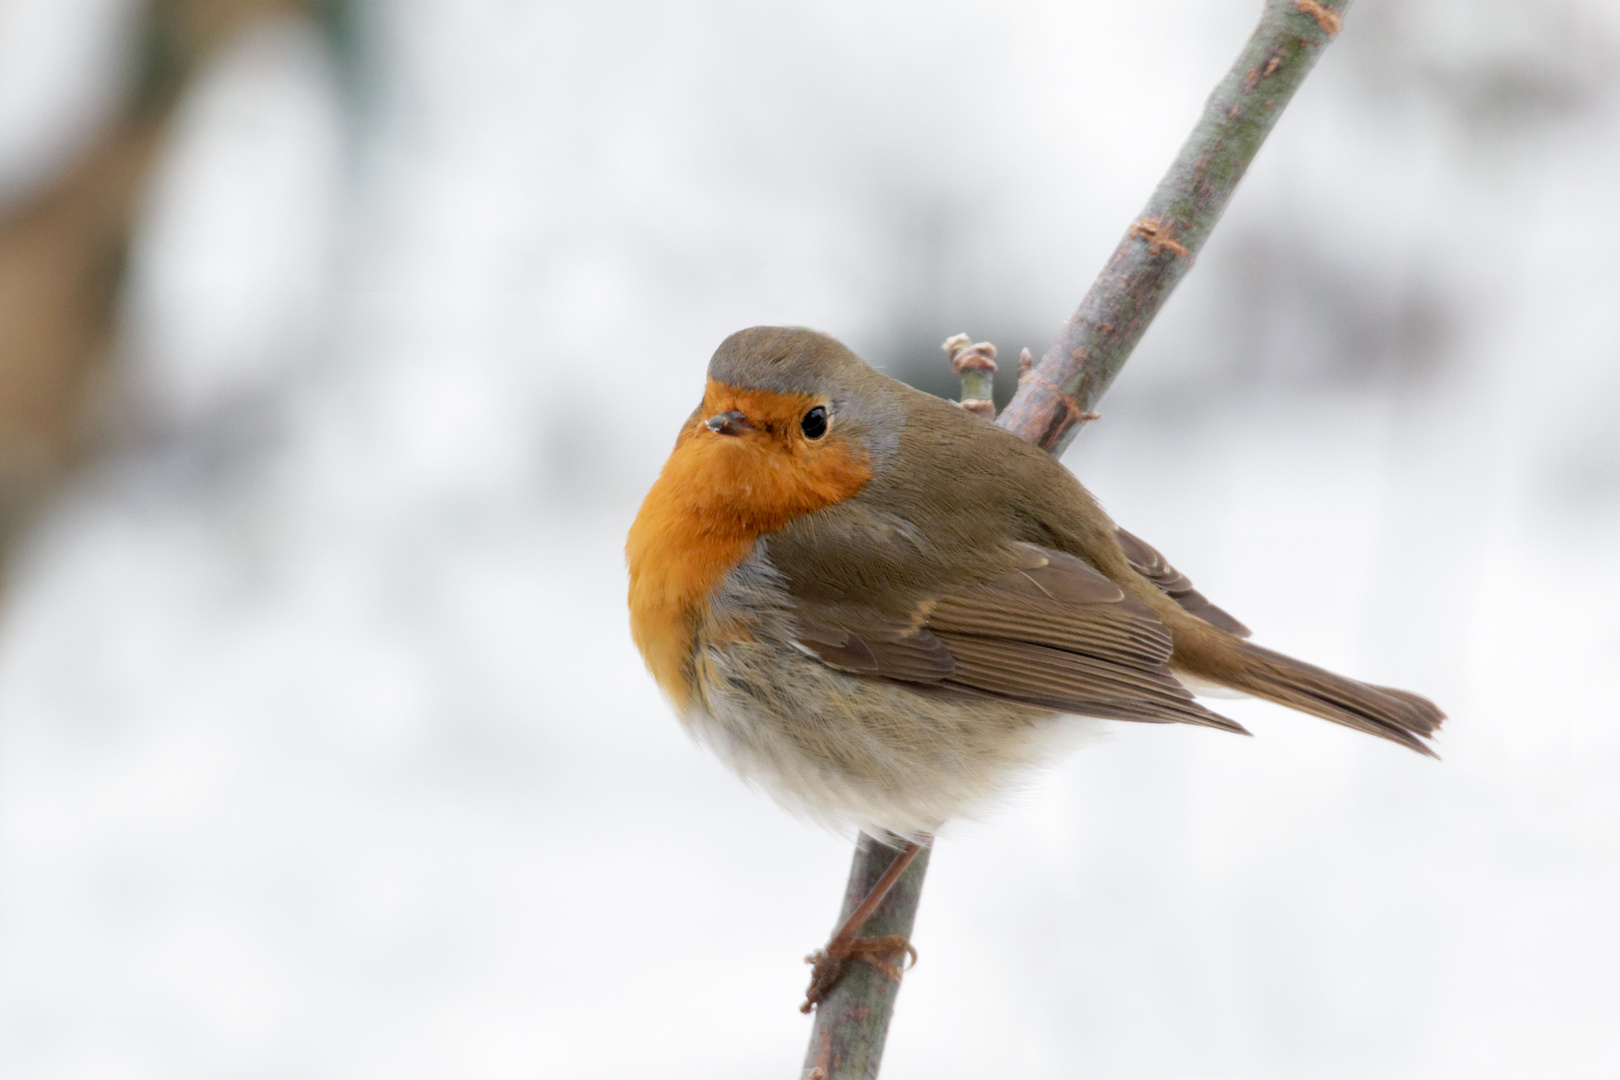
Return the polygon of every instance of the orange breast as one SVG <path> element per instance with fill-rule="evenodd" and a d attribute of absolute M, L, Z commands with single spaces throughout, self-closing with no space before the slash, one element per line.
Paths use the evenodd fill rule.
<path fill-rule="evenodd" d="M 708 598 L 723 576 L 749 554 L 757 538 L 778 530 L 794 518 L 856 495 L 872 476 L 866 452 L 834 430 L 823 440 L 809 441 L 799 433 L 799 419 L 822 400 L 807 395 L 738 390 L 710 380 L 697 418 L 682 432 L 672 454 L 645 499 L 628 536 L 626 553 L 630 581 L 629 600 L 632 635 L 656 681 L 678 708 L 684 709 L 694 697 L 690 662 L 696 633 L 707 613 Z M 703 418 L 731 410 L 741 411 L 758 430 L 739 436 L 715 434 L 704 425 Z"/>

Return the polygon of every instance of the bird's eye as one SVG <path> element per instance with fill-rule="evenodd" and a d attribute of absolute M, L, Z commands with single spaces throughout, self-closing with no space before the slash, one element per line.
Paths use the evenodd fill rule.
<path fill-rule="evenodd" d="M 821 406 L 816 406 L 807 412 L 801 420 L 801 429 L 806 437 L 813 440 L 821 438 L 826 432 L 828 427 L 827 410 Z"/>

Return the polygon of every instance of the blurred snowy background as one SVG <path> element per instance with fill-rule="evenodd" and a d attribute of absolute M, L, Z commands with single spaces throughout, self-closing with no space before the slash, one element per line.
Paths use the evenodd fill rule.
<path fill-rule="evenodd" d="M 621 538 L 726 332 L 783 321 L 828 329 L 887 370 L 949 393 L 940 340 L 957 331 L 1041 353 L 1151 189 L 1258 16 L 1254 0 L 1032 3 L 622 2 L 0 0 L 0 468 L 8 554 L 0 626 L 0 1073 L 9 1078 L 794 1076 L 806 1039 L 801 958 L 833 924 L 850 846 L 785 815 L 688 742 L 644 673 L 626 631 Z M 1066 460 L 1112 511 L 1273 646 L 1362 677 L 1428 692 L 1450 712 L 1440 764 L 1268 705 L 1230 703 L 1258 738 L 1129 725 L 1063 763 L 998 816 L 938 844 L 886 1063 L 885 1077 L 1610 1077 L 1620 1064 L 1620 717 L 1611 697 L 1620 622 L 1620 12 L 1610 0 L 1361 0 L 1260 157 L 1198 265 Z"/>

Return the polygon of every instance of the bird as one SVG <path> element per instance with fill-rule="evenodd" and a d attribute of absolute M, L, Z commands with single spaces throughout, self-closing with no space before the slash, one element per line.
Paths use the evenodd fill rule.
<path fill-rule="evenodd" d="M 792 811 L 842 831 L 860 829 L 900 848 L 888 878 L 954 818 L 980 816 L 1075 740 L 1086 719 L 1187 724 L 1249 734 L 1196 699 L 1215 691 L 1267 700 L 1435 756 L 1430 741 L 1446 716 L 1422 695 L 1353 680 L 1255 644 L 1243 624 L 1207 599 L 1151 545 L 1116 524 L 1079 480 L 1053 456 L 982 417 L 884 375 L 828 334 L 804 328 L 759 326 L 728 335 L 708 363 L 704 391 L 634 519 L 625 546 L 631 635 L 649 671 L 686 728 L 736 772 Z M 911 949 L 902 939 L 861 939 L 853 917 L 819 955 L 805 1009 L 824 997 L 851 956 L 894 970 L 886 958 Z"/>

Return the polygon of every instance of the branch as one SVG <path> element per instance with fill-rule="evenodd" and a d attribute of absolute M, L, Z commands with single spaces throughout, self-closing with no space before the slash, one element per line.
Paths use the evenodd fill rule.
<path fill-rule="evenodd" d="M 1268 0 L 1261 22 L 1230 71 L 1212 93 L 1200 121 L 1163 179 L 1056 341 L 1027 376 L 997 422 L 1057 456 L 1065 450 L 1200 251 L 1251 161 L 1323 48 L 1336 32 L 1347 0 Z"/>
<path fill-rule="evenodd" d="M 818 1006 L 803 1071 L 804 1080 L 843 1080 L 847 1078 L 876 1078 L 900 983 L 871 964 L 857 962 L 846 965 L 842 978 Z M 897 935 L 910 938 L 931 849 L 924 846 L 863 927 L 867 936 Z M 862 833 L 858 840 L 837 926 L 848 920 L 897 856 L 898 850 Z"/>
<path fill-rule="evenodd" d="M 1348 0 L 1268 0 L 1261 21 L 1232 68 L 1211 95 L 1203 115 L 1167 173 L 1055 343 L 1036 366 L 1021 360 L 1019 389 L 998 423 L 1057 456 L 1063 452 L 1102 396 L 1204 244 L 1248 166 L 1321 51 L 1337 32 Z M 875 1080 L 899 984 L 871 966 L 856 963 L 818 1007 L 802 1076 L 807 1080 Z M 925 848 L 865 927 L 868 933 L 910 935 L 929 852 Z M 971 346 L 966 335 L 958 335 L 944 345 L 964 382 L 963 403 L 987 404 L 989 374 L 994 372 L 994 347 Z M 895 851 L 862 835 L 857 846 L 839 924 L 846 920 L 891 862 Z"/>

